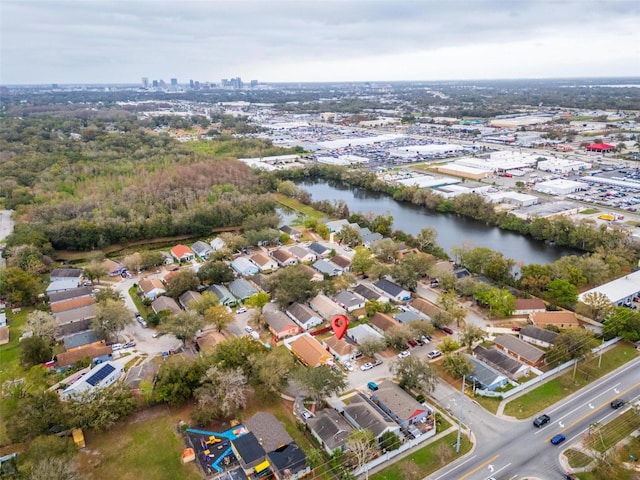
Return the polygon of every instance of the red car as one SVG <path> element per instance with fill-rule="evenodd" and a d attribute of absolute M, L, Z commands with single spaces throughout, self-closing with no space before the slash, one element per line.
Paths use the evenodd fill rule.
<path fill-rule="evenodd" d="M 523 327 L 515 326 L 513 328 L 512 326 L 512 331 L 518 332 L 522 330 L 520 329 Z"/>
<path fill-rule="evenodd" d="M 442 327 L 441 330 L 450 335 L 452 335 L 454 332 L 451 328 L 447 327 Z"/>

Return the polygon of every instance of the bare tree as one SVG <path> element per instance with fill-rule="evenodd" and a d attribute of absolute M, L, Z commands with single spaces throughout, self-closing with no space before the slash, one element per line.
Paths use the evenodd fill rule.
<path fill-rule="evenodd" d="M 199 410 L 212 418 L 229 417 L 246 406 L 249 389 L 247 385 L 247 379 L 242 370 L 238 368 L 226 370 L 221 370 L 214 366 L 209 368 L 201 379 L 202 385 L 195 391 L 195 395 L 198 402 Z"/>
<path fill-rule="evenodd" d="M 50 313 L 38 310 L 35 310 L 27 315 L 27 330 L 31 330 L 34 336 L 42 337 L 51 341 L 54 339 L 54 331 L 55 325 L 54 318 Z"/>
<path fill-rule="evenodd" d="M 350 454 L 353 456 L 359 468 L 364 467 L 365 479 L 368 479 L 368 470 L 365 465 L 374 458 L 377 452 L 376 439 L 372 432 L 367 429 L 362 429 L 360 430 L 355 430 L 350 434 L 346 440 L 346 445 Z"/>

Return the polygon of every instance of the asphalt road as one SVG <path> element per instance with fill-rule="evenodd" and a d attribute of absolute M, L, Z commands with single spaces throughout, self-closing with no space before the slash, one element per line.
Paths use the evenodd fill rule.
<path fill-rule="evenodd" d="M 521 421 L 510 420 L 494 417 L 472 401 L 465 399 L 463 422 L 470 427 L 477 441 L 475 451 L 426 478 L 430 480 L 484 480 L 490 477 L 500 480 L 527 478 L 550 480 L 560 479 L 565 470 L 560 461 L 560 452 L 579 442 L 593 422 L 606 423 L 629 408 L 629 404 L 618 410 L 611 409 L 610 403 L 613 399 L 622 398 L 628 402 L 637 400 L 640 395 L 640 384 L 637 370 L 640 365 L 640 358 L 636 358 L 621 368 L 538 414 L 547 413 L 551 418 L 551 422 L 539 430 L 532 425 L 533 418 Z M 454 414 L 459 414 L 458 394 L 450 388 L 440 386 L 434 396 L 445 406 L 449 404 Z M 558 433 L 566 435 L 566 441 L 556 447 L 548 441 Z"/>

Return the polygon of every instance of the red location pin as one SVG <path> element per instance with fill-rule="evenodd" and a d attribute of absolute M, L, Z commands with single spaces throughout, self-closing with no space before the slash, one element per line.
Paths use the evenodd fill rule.
<path fill-rule="evenodd" d="M 337 338 L 340 339 L 343 337 L 347 330 L 349 321 L 346 315 L 339 314 L 333 317 L 331 324 L 333 330 Z"/>

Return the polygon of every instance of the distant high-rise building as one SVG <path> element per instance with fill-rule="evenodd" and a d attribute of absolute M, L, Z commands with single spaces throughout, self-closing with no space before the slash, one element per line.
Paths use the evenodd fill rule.
<path fill-rule="evenodd" d="M 193 89 L 194 89 L 194 80 L 190 79 L 192 80 L 189 80 L 190 88 Z"/>
<path fill-rule="evenodd" d="M 177 78 L 171 78 L 170 82 L 171 84 L 171 86 L 177 86 L 178 82 Z"/>
<path fill-rule="evenodd" d="M 153 88 L 158 88 L 159 84 L 158 85 L 158 80 L 153 80 L 152 83 Z"/>
<path fill-rule="evenodd" d="M 251 80 L 250 83 L 251 88 L 257 87 L 259 84 L 258 80 Z"/>
<path fill-rule="evenodd" d="M 148 77 L 142 77 L 141 82 L 142 80 L 142 86 L 144 89 L 148 89 L 149 87 L 149 81 Z"/>
<path fill-rule="evenodd" d="M 200 90 L 200 83 L 199 81 L 195 81 L 194 83 L 194 87 L 192 87 L 196 90 Z"/>
<path fill-rule="evenodd" d="M 159 82 L 159 88 L 164 88 L 162 89 L 166 88 L 166 82 L 162 79 L 160 79 Z"/>

